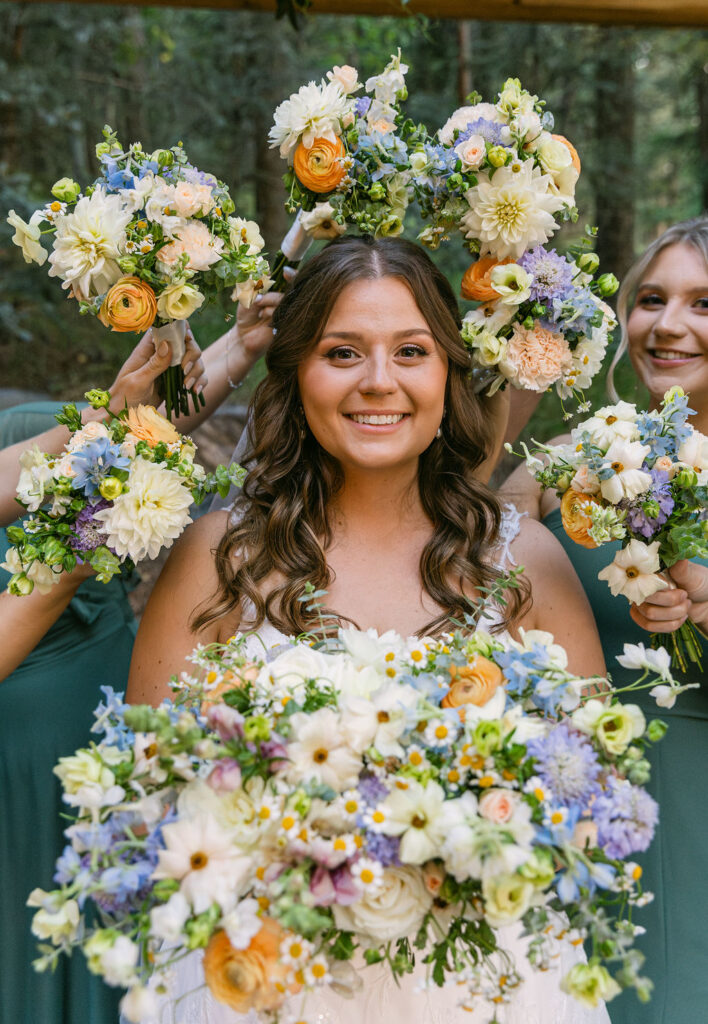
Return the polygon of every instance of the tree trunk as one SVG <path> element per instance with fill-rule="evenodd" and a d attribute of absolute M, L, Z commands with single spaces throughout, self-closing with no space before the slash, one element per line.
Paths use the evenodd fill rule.
<path fill-rule="evenodd" d="M 260 132 L 257 137 L 256 150 L 256 205 L 260 227 L 269 253 L 277 253 L 293 218 L 285 211 L 284 200 L 286 195 L 282 177 L 286 169 L 285 162 L 280 156 L 278 150 L 269 148 L 266 132 Z"/>
<path fill-rule="evenodd" d="M 696 75 L 697 106 L 699 119 L 698 132 L 700 191 L 701 210 L 704 212 L 708 211 L 708 63 L 697 62 Z"/>

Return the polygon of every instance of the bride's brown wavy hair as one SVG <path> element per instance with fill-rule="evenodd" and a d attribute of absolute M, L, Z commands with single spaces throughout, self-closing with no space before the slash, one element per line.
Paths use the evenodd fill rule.
<path fill-rule="evenodd" d="M 491 452 L 493 440 L 488 419 L 471 383 L 469 357 L 459 337 L 460 317 L 456 299 L 447 280 L 421 248 L 403 239 L 356 238 L 336 239 L 304 266 L 273 316 L 276 334 L 266 357 L 268 373 L 255 392 L 250 409 L 251 449 L 244 460 L 250 467 L 230 525 L 214 553 L 220 586 L 213 604 L 194 619 L 195 630 L 226 614 L 245 598 L 254 605 L 253 628 L 258 628 L 266 618 L 285 635 L 298 634 L 312 628 L 315 620 L 303 600 L 307 583 L 326 591 L 333 577 L 325 556 L 332 539 L 329 505 L 344 481 L 339 463 L 319 444 L 305 423 L 298 387 L 298 367 L 317 344 L 339 295 L 352 282 L 390 277 L 401 281 L 409 288 L 434 337 L 449 359 L 442 432 L 420 456 L 418 475 L 420 498 L 434 530 L 420 557 L 420 575 L 424 589 L 443 610 L 420 633 L 436 633 L 471 609 L 463 593 L 492 585 L 502 574 L 488 560 L 497 542 L 502 513 L 498 499 L 472 474 Z M 501 627 L 515 618 L 529 599 L 524 588 L 508 591 Z M 279 580 L 263 595 L 263 583 L 273 573 Z"/>

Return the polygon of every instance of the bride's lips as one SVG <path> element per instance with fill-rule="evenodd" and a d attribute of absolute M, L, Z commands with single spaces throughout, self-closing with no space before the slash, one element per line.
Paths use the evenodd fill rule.
<path fill-rule="evenodd" d="M 700 353 L 689 353 L 668 347 L 647 348 L 647 352 L 653 364 L 661 368 L 676 367 L 687 365 L 693 360 L 700 357 Z"/>
<path fill-rule="evenodd" d="M 412 414 L 391 410 L 378 410 L 374 412 L 354 412 L 342 414 L 358 429 L 365 433 L 389 433 L 394 431 Z"/>

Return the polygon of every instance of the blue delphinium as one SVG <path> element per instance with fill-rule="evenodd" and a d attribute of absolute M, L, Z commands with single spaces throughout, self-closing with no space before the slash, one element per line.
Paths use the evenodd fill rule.
<path fill-rule="evenodd" d="M 531 299 L 539 301 L 568 298 L 573 288 L 573 269 L 569 262 L 554 249 L 547 250 L 542 245 L 528 251 L 518 260 L 518 264 L 534 278 L 530 292 Z"/>
<path fill-rule="evenodd" d="M 110 442 L 108 438 L 103 437 L 89 442 L 82 448 L 72 453 L 72 464 L 75 474 L 73 482 L 76 489 L 83 490 L 84 494 L 89 497 L 96 496 L 99 492 L 99 486 L 112 468 L 127 469 L 129 465 L 129 459 L 121 455 L 120 448 Z"/>
<path fill-rule="evenodd" d="M 359 780 L 358 787 L 359 793 L 363 800 L 370 806 L 375 806 L 388 795 L 388 789 L 375 775 L 368 775 Z"/>
<path fill-rule="evenodd" d="M 592 816 L 598 828 L 598 841 L 610 858 L 625 858 L 634 853 L 646 850 L 651 842 L 658 819 L 658 805 L 643 788 L 632 785 L 628 780 L 610 777 L 607 788 L 592 804 Z"/>
<path fill-rule="evenodd" d="M 134 732 L 126 726 L 123 720 L 123 713 L 128 706 L 124 701 L 124 694 L 115 692 L 111 686 L 103 686 L 100 687 L 105 699 L 99 703 L 94 712 L 95 720 L 91 728 L 92 733 L 103 733 L 105 742 L 109 745 L 124 751 L 134 743 Z"/>
<path fill-rule="evenodd" d="M 586 805 L 588 800 L 599 792 L 599 779 L 601 768 L 593 747 L 585 736 L 572 728 L 564 721 L 549 731 L 545 736 L 530 740 L 527 746 L 528 752 L 536 758 L 536 772 L 550 789 L 556 802 L 570 807 Z"/>

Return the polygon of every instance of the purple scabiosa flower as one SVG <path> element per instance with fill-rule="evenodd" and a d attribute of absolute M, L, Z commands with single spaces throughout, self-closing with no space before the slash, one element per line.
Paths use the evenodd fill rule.
<path fill-rule="evenodd" d="M 562 722 L 549 731 L 545 736 L 531 740 L 527 746 L 528 752 L 536 758 L 536 772 L 552 792 L 555 801 L 569 807 L 584 807 L 592 797 L 599 792 L 599 777 L 601 770 L 596 754 L 587 737 L 570 727 L 567 722 Z"/>
<path fill-rule="evenodd" d="M 94 514 L 108 507 L 110 503 L 102 499 L 97 504 L 87 506 L 80 511 L 72 528 L 72 534 L 69 538 L 69 543 L 74 551 L 88 553 L 107 543 L 108 535 L 102 530 L 102 525 L 95 520 Z"/>
<path fill-rule="evenodd" d="M 502 133 L 503 125 L 484 118 L 480 118 L 468 124 L 464 130 L 456 137 L 455 146 L 475 135 L 481 136 L 485 141 L 491 145 L 502 145 Z"/>
<path fill-rule="evenodd" d="M 667 520 L 672 512 L 675 504 L 670 485 L 668 473 L 662 470 L 650 469 L 646 465 L 641 468 L 651 473 L 653 483 L 649 490 L 631 502 L 620 503 L 627 511 L 626 525 L 633 534 L 639 534 L 649 540 Z"/>
<path fill-rule="evenodd" d="M 397 866 L 401 863 L 399 857 L 400 837 L 388 836 L 376 832 L 366 831 L 366 847 L 368 856 L 380 862 L 383 867 L 393 866 Z"/>
<path fill-rule="evenodd" d="M 518 264 L 534 278 L 531 287 L 531 298 L 538 301 L 546 299 L 566 299 L 572 288 L 573 270 L 571 266 L 565 258 L 557 253 L 555 249 L 546 250 L 543 246 L 539 246 L 527 252 L 518 260 Z"/>
<path fill-rule="evenodd" d="M 355 112 L 358 117 L 364 117 L 368 111 L 371 104 L 371 98 L 367 96 L 359 97 L 355 102 Z"/>
<path fill-rule="evenodd" d="M 609 857 L 619 859 L 647 849 L 653 837 L 658 818 L 658 805 L 646 791 L 624 779 L 610 778 L 607 788 L 592 804 L 593 818 L 598 827 L 598 841 Z"/>
<path fill-rule="evenodd" d="M 375 806 L 388 796 L 389 790 L 375 775 L 367 775 L 360 780 L 358 786 L 358 790 L 363 800 L 370 806 Z"/>

